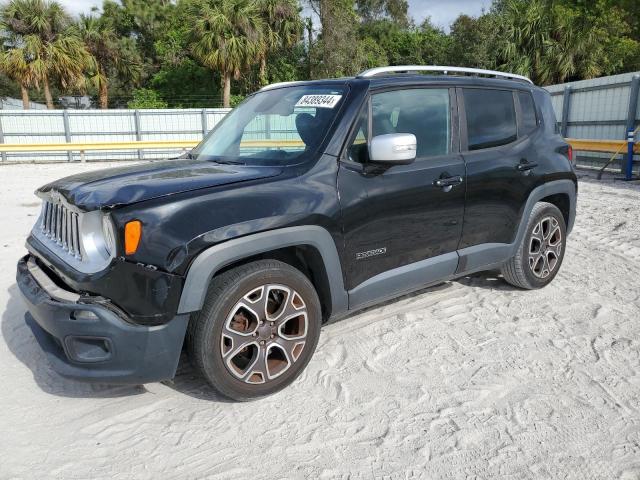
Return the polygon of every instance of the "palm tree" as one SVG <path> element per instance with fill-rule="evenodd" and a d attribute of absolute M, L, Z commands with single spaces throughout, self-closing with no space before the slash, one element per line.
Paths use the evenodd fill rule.
<path fill-rule="evenodd" d="M 195 58 L 205 66 L 213 70 L 219 70 L 222 75 L 223 97 L 223 106 L 228 108 L 230 104 L 230 86 L 232 77 L 236 78 L 257 59 L 264 49 L 263 42 L 263 21 L 255 2 L 251 0 L 194 0 L 187 5 L 189 15 L 193 20 L 193 24 L 189 28 L 191 36 L 191 49 Z"/>
<path fill-rule="evenodd" d="M 137 81 L 141 71 L 141 63 L 136 51 L 127 44 L 130 39 L 126 38 L 118 38 L 113 27 L 102 18 L 81 15 L 77 28 L 79 36 L 84 43 L 86 49 L 93 58 L 94 67 L 90 74 L 90 79 L 95 85 L 98 90 L 99 107 L 103 109 L 108 108 L 108 89 L 110 76 L 115 75 L 126 81 Z"/>
<path fill-rule="evenodd" d="M 35 84 L 43 86 L 48 109 L 54 106 L 50 88 L 52 80 L 58 82 L 62 88 L 76 87 L 83 83 L 85 70 L 91 64 L 91 59 L 82 42 L 72 27 L 72 20 L 59 3 L 42 0 L 12 0 L 2 10 L 0 14 L 3 27 L 8 33 L 18 39 L 19 45 L 23 45 L 25 50 Z"/>
<path fill-rule="evenodd" d="M 602 46 L 593 30 L 579 18 L 571 10 L 544 0 L 504 0 L 500 5 L 502 32 L 496 37 L 502 39 L 498 51 L 502 61 L 501 68 L 521 74 L 529 76 L 537 83 L 543 85 L 563 82 L 573 77 L 592 78 L 601 73 L 598 60 L 603 54 Z"/>
<path fill-rule="evenodd" d="M 256 0 L 260 14 L 263 19 L 263 50 L 260 54 L 260 62 L 259 75 L 260 81 L 263 85 L 267 83 L 266 74 L 266 59 L 268 54 L 273 51 L 282 48 L 288 48 L 293 46 L 299 41 L 303 27 L 302 19 L 300 18 L 298 2 L 295 0 Z"/>
<path fill-rule="evenodd" d="M 30 105 L 29 94 L 29 88 L 34 86 L 37 83 L 34 74 L 30 61 L 30 56 L 24 45 L 19 43 L 18 39 L 7 37 L 6 42 L 0 51 L 0 70 L 11 79 L 20 85 L 23 105 L 24 110 L 29 109 Z"/>

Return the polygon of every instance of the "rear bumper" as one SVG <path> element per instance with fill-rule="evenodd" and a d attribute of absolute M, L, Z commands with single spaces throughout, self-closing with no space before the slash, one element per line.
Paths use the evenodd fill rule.
<path fill-rule="evenodd" d="M 17 283 L 29 310 L 27 321 L 41 347 L 46 352 L 53 367 L 62 376 L 90 382 L 122 384 L 139 384 L 169 379 L 175 375 L 188 321 L 188 315 L 178 315 L 166 324 L 158 326 L 142 326 L 127 322 L 122 314 L 104 305 L 60 287 L 39 267 L 31 255 L 19 260 L 17 271 Z"/>

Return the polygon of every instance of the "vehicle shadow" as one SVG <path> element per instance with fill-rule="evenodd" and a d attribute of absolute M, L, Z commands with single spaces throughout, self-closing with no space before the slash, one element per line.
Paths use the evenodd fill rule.
<path fill-rule="evenodd" d="M 468 287 L 476 287 L 490 290 L 505 291 L 524 291 L 521 289 L 513 286 L 505 281 L 498 270 L 493 271 L 483 271 L 461 277 L 454 280 L 455 282 Z"/>
<path fill-rule="evenodd" d="M 8 299 L 7 306 L 2 315 L 1 326 L 2 335 L 6 344 L 13 355 L 32 372 L 34 380 L 40 389 L 46 393 L 62 397 L 77 398 L 110 398 L 123 397 L 142 394 L 148 392 L 144 385 L 115 385 L 86 383 L 65 378 L 56 373 L 48 362 L 46 354 L 42 351 L 31 330 L 26 323 L 27 310 L 20 296 L 17 285 L 13 284 L 8 290 Z M 192 366 L 183 351 L 180 361 L 175 379 L 161 383 L 172 389 L 196 398 L 220 402 L 228 402 L 228 400 L 219 396 L 205 381 Z"/>
<path fill-rule="evenodd" d="M 165 385 L 179 392 L 201 400 L 237 403 L 234 401 L 221 396 L 217 394 L 191 364 L 185 352 L 183 350 L 176 375 L 173 380 L 161 382 Z M 374 310 L 388 307 L 396 303 L 400 304 L 404 300 L 430 292 L 442 291 L 448 288 L 452 285 L 446 281 L 442 283 L 429 287 L 367 307 L 357 310 L 351 312 L 347 315 L 331 321 L 330 323 L 340 323 Z"/>
<path fill-rule="evenodd" d="M 6 308 L 2 315 L 1 326 L 2 336 L 9 349 L 18 360 L 31 370 L 34 380 L 41 390 L 52 395 L 74 398 L 111 398 L 137 395 L 149 392 L 144 385 L 121 385 L 90 384 L 65 378 L 57 374 L 50 365 L 45 354 L 41 349 L 24 319 L 28 313 L 20 296 L 17 285 L 13 284 L 8 290 L 9 297 Z M 162 382 L 167 387 L 180 393 L 202 400 L 225 403 L 232 402 L 214 391 L 192 365 L 183 350 L 174 379 Z M 518 290 L 501 279 L 498 272 L 481 272 L 460 278 L 453 281 L 466 286 L 497 290 Z M 452 284 L 445 282 L 425 289 L 423 289 L 352 313 L 336 321 L 341 322 L 371 310 L 382 308 L 411 297 L 448 288 Z"/>
<path fill-rule="evenodd" d="M 237 403 L 237 402 L 220 395 L 213 389 L 193 366 L 189 360 L 185 351 L 183 349 L 175 377 L 171 380 L 163 381 L 162 384 L 178 392 L 200 400 L 222 403 Z"/>
<path fill-rule="evenodd" d="M 39 388 L 45 392 L 56 396 L 78 398 L 111 398 L 141 394 L 147 392 L 143 386 L 122 386 L 91 384 L 79 382 L 65 378 L 57 374 L 51 367 L 45 354 L 40 347 L 27 324 L 25 318 L 28 313 L 19 293 L 17 285 L 13 283 L 8 290 L 9 297 L 6 308 L 2 315 L 1 328 L 3 338 L 9 349 L 17 359 L 31 370 L 34 379 Z"/>

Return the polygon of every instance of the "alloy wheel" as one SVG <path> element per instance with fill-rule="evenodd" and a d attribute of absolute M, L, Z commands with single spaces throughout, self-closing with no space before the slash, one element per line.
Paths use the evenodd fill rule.
<path fill-rule="evenodd" d="M 548 277 L 556 268 L 560 260 L 563 246 L 562 232 L 558 220 L 554 217 L 548 216 L 541 219 L 535 226 L 532 231 L 529 244 L 529 249 L 528 258 L 531 271 L 537 278 L 543 279 Z"/>
<path fill-rule="evenodd" d="M 221 338 L 221 352 L 224 363 L 229 372 L 238 379 L 250 384 L 260 384 L 268 382 L 284 374 L 299 358 L 305 346 L 308 327 L 308 314 L 306 305 L 300 294 L 292 288 L 278 284 L 267 284 L 254 289 L 244 295 L 232 308 L 223 326 Z"/>

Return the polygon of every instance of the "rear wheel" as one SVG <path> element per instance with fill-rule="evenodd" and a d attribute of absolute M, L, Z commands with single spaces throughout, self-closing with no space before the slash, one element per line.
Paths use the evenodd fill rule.
<path fill-rule="evenodd" d="M 191 360 L 209 382 L 219 393 L 238 401 L 245 401 L 275 393 L 293 382 L 307 365 L 316 347 L 319 336 L 321 321 L 321 311 L 318 297 L 313 286 L 307 277 L 296 269 L 282 262 L 270 260 L 262 260 L 234 268 L 213 279 L 202 310 L 190 323 L 187 344 Z"/>
<path fill-rule="evenodd" d="M 535 289 L 544 287 L 554 279 L 558 272 L 563 260 L 565 247 L 566 231 L 565 221 L 563 215 L 555 205 L 544 202 L 538 202 L 534 207 L 531 213 L 525 234 L 515 256 L 508 261 L 502 268 L 502 273 L 506 281 L 515 286 L 526 289 Z"/>

